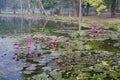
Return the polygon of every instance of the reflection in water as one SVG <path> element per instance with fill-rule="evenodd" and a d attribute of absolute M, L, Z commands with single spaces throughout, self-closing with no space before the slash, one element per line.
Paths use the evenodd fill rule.
<path fill-rule="evenodd" d="M 0 17 L 0 34 L 3 35 L 10 35 L 16 33 L 14 32 L 20 33 L 20 19 L 18 18 L 16 18 L 4 17 Z"/>
<path fill-rule="evenodd" d="M 16 35 L 28 33 L 39 33 L 37 32 L 48 34 L 54 34 L 53 31 L 58 30 L 64 29 L 65 27 L 69 27 L 72 26 L 64 23 L 61 24 L 60 22 L 54 22 L 46 20 L 39 20 L 27 19 L 20 17 L 21 18 L 17 17 L 0 17 L 0 35 Z"/>
<path fill-rule="evenodd" d="M 46 20 L 43 26 L 42 31 L 44 31 L 46 24 L 47 26 L 48 20 Z"/>
<path fill-rule="evenodd" d="M 29 33 L 31 33 L 31 29 L 30 31 L 31 25 L 31 19 L 29 19 L 28 27 Z"/>
<path fill-rule="evenodd" d="M 14 30 L 14 34 L 16 37 L 17 32 L 15 28 Z"/>
<path fill-rule="evenodd" d="M 24 22 L 24 18 L 25 17 L 21 16 L 21 34 L 25 32 L 22 32 L 25 30 L 23 29 L 24 25 L 22 24 L 24 24 L 23 20 Z"/>

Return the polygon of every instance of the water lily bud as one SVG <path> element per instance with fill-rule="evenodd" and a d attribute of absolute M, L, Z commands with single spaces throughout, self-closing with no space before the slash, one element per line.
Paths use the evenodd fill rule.
<path fill-rule="evenodd" d="M 19 49 L 19 45 L 15 45 L 15 49 Z"/>

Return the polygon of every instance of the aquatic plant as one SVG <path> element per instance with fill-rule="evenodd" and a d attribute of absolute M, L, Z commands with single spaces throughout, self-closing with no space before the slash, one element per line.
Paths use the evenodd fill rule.
<path fill-rule="evenodd" d="M 49 45 L 49 47 L 55 50 L 58 50 L 59 46 L 62 41 L 60 40 L 58 40 L 54 38 L 53 38 L 48 42 L 50 42 Z"/>
<path fill-rule="evenodd" d="M 19 45 L 15 45 L 15 49 L 19 49 Z"/>
<path fill-rule="evenodd" d="M 50 41 L 51 43 L 55 43 L 56 41 L 56 39 L 51 39 Z"/>
<path fill-rule="evenodd" d="M 91 37 L 97 37 L 101 35 L 103 31 L 103 27 L 102 29 L 103 25 L 103 24 L 92 23 L 88 23 L 88 25 L 92 28 L 88 31 L 88 35 Z"/>
<path fill-rule="evenodd" d="M 29 49 L 32 47 L 29 45 L 27 45 L 26 48 Z"/>

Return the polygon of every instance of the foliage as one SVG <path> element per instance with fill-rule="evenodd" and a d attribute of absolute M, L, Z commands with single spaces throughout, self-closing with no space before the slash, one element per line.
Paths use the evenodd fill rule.
<path fill-rule="evenodd" d="M 116 2 L 116 0 L 106 0 L 108 1 L 105 0 L 104 1 L 107 6 L 110 6 L 114 3 L 112 2 Z"/>
<path fill-rule="evenodd" d="M 42 0 L 43 4 L 46 9 L 57 8 L 57 7 L 60 2 L 60 0 Z"/>
<path fill-rule="evenodd" d="M 91 37 L 95 37 L 100 36 L 103 32 L 103 27 L 102 29 L 103 24 L 90 23 L 87 24 L 91 27 L 91 28 L 88 33 L 89 36 Z"/>
<path fill-rule="evenodd" d="M 94 80 L 98 79 L 102 79 L 102 80 L 107 78 L 112 79 L 118 80 L 117 79 L 119 78 L 119 74 L 120 74 L 118 70 L 119 70 L 120 65 L 118 63 L 117 65 L 118 61 L 116 62 L 116 60 L 114 65 L 113 66 L 114 61 L 110 59 L 114 59 L 112 58 L 116 59 L 115 55 L 116 56 L 114 53 L 103 52 L 101 53 L 97 51 L 89 51 L 89 55 L 87 52 L 80 53 L 76 53 L 76 55 L 74 52 L 74 56 L 72 55 L 70 54 L 72 53 L 66 54 L 65 54 L 61 57 L 64 63 L 61 65 L 66 65 L 67 68 L 64 69 L 68 71 L 65 71 L 63 75 L 66 76 L 63 78 L 67 78 L 69 80 L 70 76 L 70 75 L 78 73 L 76 74 L 78 75 L 75 75 L 77 79 L 74 80 L 82 80 L 80 79 L 84 80 L 82 79 L 88 80 L 86 79 L 90 80 L 89 79 L 91 80 L 96 79 Z M 72 66 L 72 68 L 71 68 L 67 67 L 68 64 L 70 66 Z M 102 57 L 103 56 L 105 57 Z M 88 58 L 90 59 L 87 59 Z M 71 70 L 68 70 L 69 69 Z"/>
<path fill-rule="evenodd" d="M 114 30 L 116 30 L 120 32 L 120 22 L 104 22 L 102 23 Z"/>
<path fill-rule="evenodd" d="M 30 2 L 33 6 L 37 5 L 37 4 L 39 0 L 30 0 Z"/>
<path fill-rule="evenodd" d="M 100 14 L 100 12 L 105 9 L 107 8 L 105 4 L 104 0 L 86 0 L 83 2 L 86 2 L 90 4 L 91 6 L 95 7 L 98 14 L 99 16 Z"/>
<path fill-rule="evenodd" d="M 75 32 L 74 32 L 70 34 L 72 36 L 70 37 L 76 38 L 80 38 L 80 33 L 81 32 L 77 31 Z"/>
<path fill-rule="evenodd" d="M 6 0 L 0 0 L 0 15 L 1 13 L 1 9 L 5 8 Z"/>

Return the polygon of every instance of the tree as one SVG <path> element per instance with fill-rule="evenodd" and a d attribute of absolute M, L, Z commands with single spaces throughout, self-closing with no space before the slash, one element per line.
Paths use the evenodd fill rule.
<path fill-rule="evenodd" d="M 83 11 L 82 11 L 84 15 L 84 9 L 86 6 L 87 10 L 87 16 L 88 14 L 89 7 L 90 5 L 94 7 L 95 7 L 97 12 L 99 13 L 101 9 L 100 10 L 101 6 L 99 6 L 99 2 L 101 5 L 101 1 L 100 3 L 101 0 L 82 0 L 82 7 Z M 79 16 L 79 0 L 73 0 L 74 8 L 74 16 Z"/>
<path fill-rule="evenodd" d="M 115 10 L 116 6 L 115 8 L 117 0 L 110 0 L 112 1 L 111 8 L 111 17 L 114 17 L 115 15 Z"/>
<path fill-rule="evenodd" d="M 32 13 L 34 14 L 35 13 L 34 8 L 35 10 L 35 6 L 36 8 L 39 2 L 39 0 L 30 0 L 29 6 L 32 8 Z"/>
<path fill-rule="evenodd" d="M 117 0 L 104 0 L 106 5 L 109 6 L 110 6 L 111 16 L 111 17 L 115 17 L 115 11 Z"/>
<path fill-rule="evenodd" d="M 2 11 L 2 8 L 4 8 L 6 3 L 6 0 L 0 0 L 0 15 Z"/>
<path fill-rule="evenodd" d="M 88 3 L 92 6 L 96 8 L 96 11 L 99 16 L 101 12 L 101 11 L 106 9 L 106 6 L 104 0 L 84 0 L 85 3 Z"/>
<path fill-rule="evenodd" d="M 16 10 L 19 6 L 18 7 L 19 3 L 19 0 L 9 0 L 9 5 L 12 9 L 14 14 L 16 14 Z M 12 2 L 12 3 L 11 4 L 11 2 Z"/>
<path fill-rule="evenodd" d="M 74 8 L 75 9 L 74 12 L 74 16 L 79 16 L 79 0 L 73 0 Z"/>
<path fill-rule="evenodd" d="M 21 12 L 21 16 L 23 19 L 23 0 L 20 0 L 20 4 Z"/>
<path fill-rule="evenodd" d="M 107 9 L 107 6 L 110 6 L 111 13 L 111 17 L 114 17 L 115 15 L 115 11 L 117 0 L 83 0 L 87 2 L 92 6 L 95 7 L 98 14 L 99 16 L 101 12 L 101 11 Z"/>
<path fill-rule="evenodd" d="M 30 0 L 28 0 L 28 12 L 30 15 L 31 11 L 31 5 Z"/>
<path fill-rule="evenodd" d="M 47 9 L 56 8 L 57 5 L 58 7 L 58 3 L 59 4 L 61 0 L 42 0 L 42 2 L 46 10 Z"/>

